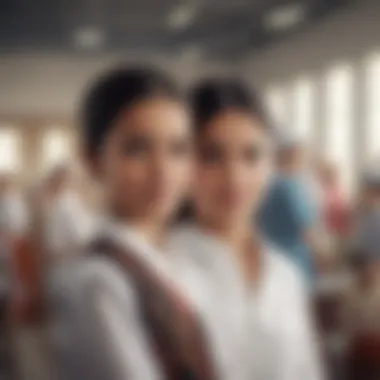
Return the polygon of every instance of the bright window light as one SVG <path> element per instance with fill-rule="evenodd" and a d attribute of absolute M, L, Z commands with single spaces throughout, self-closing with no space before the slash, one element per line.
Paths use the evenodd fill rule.
<path fill-rule="evenodd" d="M 280 129 L 288 127 L 289 115 L 288 108 L 287 95 L 284 87 L 272 87 L 267 90 L 265 100 L 266 106 L 269 112 L 270 120 L 274 125 L 275 127 Z"/>
<path fill-rule="evenodd" d="M 354 141 L 353 120 L 354 116 L 353 111 L 353 93 L 354 79 L 352 66 L 346 65 L 340 65 L 332 68 L 326 75 L 326 118 L 325 151 L 326 157 L 340 167 L 342 174 L 342 180 L 348 193 L 352 193 L 354 182 Z"/>
<path fill-rule="evenodd" d="M 366 85 L 366 110 L 365 135 L 365 159 L 369 161 L 380 159 L 380 81 L 380 54 L 376 54 L 370 56 L 366 63 L 366 71 L 365 75 Z"/>
<path fill-rule="evenodd" d="M 69 137 L 67 133 L 62 130 L 58 129 L 53 129 L 46 132 L 43 138 L 42 155 L 43 153 L 43 167 L 46 169 L 62 164 L 66 164 L 71 158 L 71 150 Z"/>
<path fill-rule="evenodd" d="M 310 78 L 306 77 L 300 77 L 295 83 L 293 90 L 293 125 L 295 134 L 304 140 L 305 142 L 312 143 L 314 135 L 314 130 L 315 126 L 314 119 L 315 91 L 314 84 Z"/>
<path fill-rule="evenodd" d="M 15 173 L 20 170 L 21 166 L 21 137 L 18 131 L 12 129 L 7 127 L 5 128 L 1 127 L 0 132 L 0 173 Z"/>

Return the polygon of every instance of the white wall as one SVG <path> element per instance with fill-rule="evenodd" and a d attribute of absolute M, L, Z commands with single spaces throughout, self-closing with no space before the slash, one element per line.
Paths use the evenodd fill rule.
<path fill-rule="evenodd" d="M 74 111 L 83 88 L 94 75 L 115 63 L 126 61 L 125 57 L 116 56 L 98 57 L 72 57 L 64 55 L 40 54 L 36 55 L 25 54 L 21 55 L 5 56 L 0 57 L 0 117 L 6 115 L 25 116 L 36 116 L 71 117 Z M 181 81 L 185 83 L 191 80 L 194 76 L 206 74 L 211 72 L 228 71 L 230 67 L 211 62 L 192 62 L 156 57 L 144 57 L 134 61 L 141 62 L 153 62 L 171 72 Z"/>

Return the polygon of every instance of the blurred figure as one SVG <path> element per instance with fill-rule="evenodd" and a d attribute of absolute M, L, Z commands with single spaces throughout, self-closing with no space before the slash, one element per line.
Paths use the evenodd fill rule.
<path fill-rule="evenodd" d="M 380 260 L 380 173 L 378 167 L 365 175 L 360 202 L 356 211 L 352 240 L 353 250 L 359 254 L 373 255 Z"/>
<path fill-rule="evenodd" d="M 190 116 L 179 87 L 165 73 L 147 68 L 121 68 L 108 73 L 91 88 L 84 105 L 82 129 L 89 169 L 102 191 L 105 208 L 103 218 L 99 223 L 97 240 L 87 249 L 87 256 L 80 262 L 60 268 L 52 277 L 51 299 L 53 332 L 56 331 L 54 346 L 56 352 L 60 378 L 74 380 L 78 379 L 107 380 L 168 380 L 191 379 L 204 380 L 217 379 L 215 359 L 209 349 L 209 334 L 204 332 L 203 317 L 200 312 L 204 299 L 205 284 L 199 277 L 200 272 L 191 271 L 191 263 L 180 258 L 177 251 L 172 249 L 168 226 L 188 190 L 191 171 L 191 139 Z"/>
<path fill-rule="evenodd" d="M 273 149 L 270 131 L 259 100 L 239 81 L 220 79 L 202 83 L 193 92 L 193 102 L 196 125 L 196 176 L 192 195 L 193 205 L 187 212 L 188 225 L 181 228 L 178 233 L 178 244 L 198 259 L 203 271 L 207 271 L 214 288 L 213 302 L 208 305 L 207 314 L 212 316 L 209 321 L 212 325 L 210 330 L 218 344 L 216 351 L 223 365 L 224 379 L 291 380 L 320 379 L 321 375 L 312 324 L 309 318 L 308 297 L 301 275 L 291 261 L 276 248 L 264 240 L 257 226 L 256 219 L 262 199 L 266 192 L 272 169 Z"/>
<path fill-rule="evenodd" d="M 380 262 L 377 255 L 362 252 L 355 255 L 352 259 L 354 270 L 354 281 L 346 301 L 344 313 L 345 327 L 345 333 L 347 344 L 346 360 L 347 368 L 347 378 L 354 380 L 375 380 L 380 378 L 380 272 Z"/>
<path fill-rule="evenodd" d="M 25 234 L 28 228 L 28 215 L 26 203 L 21 190 L 11 176 L 7 175 L 0 176 L 0 230 L 3 238 L 6 239 L 19 237 Z"/>
<path fill-rule="evenodd" d="M 28 285 L 29 259 L 30 245 L 28 233 L 29 233 L 29 215 L 26 203 L 21 190 L 17 185 L 14 179 L 10 175 L 5 175 L 0 178 L 0 229 L 1 272 L 1 278 L 0 278 L 3 296 L 9 297 L 11 293 L 12 308 L 14 312 L 13 315 L 17 318 L 21 317 L 27 297 L 28 290 L 27 283 Z"/>
<path fill-rule="evenodd" d="M 93 236 L 94 230 L 94 223 L 93 216 L 86 207 L 75 188 L 73 184 L 72 174 L 69 168 L 61 166 L 54 169 L 48 176 L 42 190 L 41 197 L 41 206 L 43 211 L 44 237 L 47 255 L 52 262 L 60 262 L 61 260 L 76 256 L 90 240 Z"/>
<path fill-rule="evenodd" d="M 286 140 L 279 144 L 277 155 L 277 172 L 270 187 L 269 192 L 263 204 L 259 220 L 264 234 L 294 261 L 303 272 L 308 281 L 314 279 L 317 260 L 317 252 L 319 248 L 318 238 L 319 218 L 318 200 L 316 199 L 317 189 L 314 177 L 305 172 L 305 158 L 303 149 L 298 141 Z"/>
<path fill-rule="evenodd" d="M 321 185 L 323 201 L 323 219 L 325 230 L 337 243 L 342 241 L 342 239 L 346 238 L 350 227 L 350 215 L 348 203 L 345 197 L 340 183 L 339 170 L 332 164 L 326 162 L 320 164 L 319 171 L 319 178 Z"/>

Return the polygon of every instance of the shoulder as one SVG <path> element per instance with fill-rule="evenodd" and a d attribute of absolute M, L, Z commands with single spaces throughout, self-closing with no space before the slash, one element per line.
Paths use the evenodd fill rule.
<path fill-rule="evenodd" d="M 120 301 L 125 300 L 131 302 L 134 297 L 133 285 L 131 279 L 115 264 L 105 258 L 85 258 L 72 263 L 60 265 L 51 272 L 49 278 L 49 298 L 51 302 L 64 304 L 67 306 L 71 305 L 73 307 L 96 302 L 97 297 L 106 296 Z"/>
<path fill-rule="evenodd" d="M 278 176 L 274 178 L 273 179 L 268 190 L 268 194 L 267 198 L 275 200 L 278 202 L 288 198 L 288 194 L 291 192 L 292 186 L 291 180 L 283 176 Z"/>

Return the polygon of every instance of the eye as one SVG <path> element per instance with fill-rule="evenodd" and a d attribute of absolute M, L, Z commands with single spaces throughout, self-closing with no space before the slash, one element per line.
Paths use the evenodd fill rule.
<path fill-rule="evenodd" d="M 145 138 L 139 137 L 130 137 L 125 139 L 125 140 L 121 142 L 121 148 L 122 154 L 126 157 L 138 157 L 147 154 L 149 150 L 150 146 L 149 142 Z"/>
<path fill-rule="evenodd" d="M 242 155 L 244 160 L 245 161 L 251 164 L 255 164 L 256 163 L 261 159 L 264 154 L 262 147 L 256 145 L 252 145 L 245 148 Z"/>
<path fill-rule="evenodd" d="M 199 157 L 202 163 L 207 164 L 217 164 L 223 161 L 223 155 L 224 157 L 223 151 L 220 147 L 215 144 L 207 144 L 200 148 L 199 155 Z"/>

